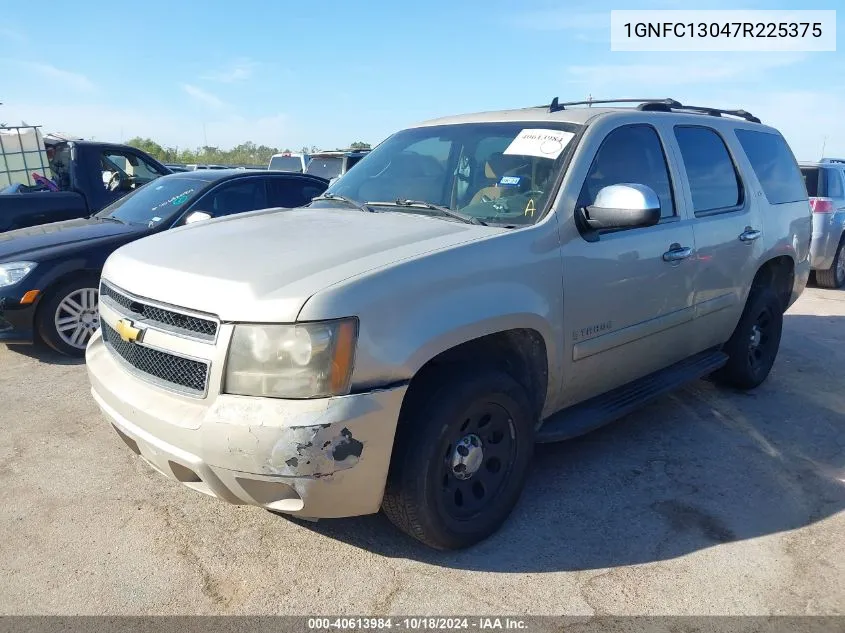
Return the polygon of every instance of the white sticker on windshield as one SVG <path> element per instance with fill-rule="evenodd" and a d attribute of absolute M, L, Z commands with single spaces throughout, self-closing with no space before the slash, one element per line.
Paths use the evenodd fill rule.
<path fill-rule="evenodd" d="M 557 159 L 570 140 L 574 137 L 574 133 L 559 130 L 539 129 L 523 129 L 511 143 L 503 153 L 507 155 L 525 155 L 553 159 Z"/>

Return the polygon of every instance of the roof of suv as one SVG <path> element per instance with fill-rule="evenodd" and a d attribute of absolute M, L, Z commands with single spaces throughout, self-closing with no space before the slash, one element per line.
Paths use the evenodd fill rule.
<path fill-rule="evenodd" d="M 832 167 L 845 168 L 845 159 L 837 158 L 824 158 L 814 161 L 799 161 L 799 166 L 815 167 L 819 167 L 823 166 Z"/>
<path fill-rule="evenodd" d="M 530 121 L 534 123 L 544 121 L 583 124 L 595 117 L 605 114 L 619 112 L 654 112 L 698 115 L 709 115 L 720 117 L 724 114 L 752 123 L 760 123 L 759 119 L 742 110 L 724 110 L 715 108 L 685 105 L 671 99 L 624 99 L 561 103 L 555 98 L 550 105 L 517 109 L 482 112 L 437 118 L 418 123 L 413 127 L 421 127 L 467 123 L 488 123 Z M 613 103 L 635 103 L 640 105 L 632 106 L 615 106 L 605 105 Z"/>

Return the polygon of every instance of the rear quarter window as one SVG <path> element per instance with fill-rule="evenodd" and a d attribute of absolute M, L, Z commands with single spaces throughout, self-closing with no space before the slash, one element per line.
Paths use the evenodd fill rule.
<path fill-rule="evenodd" d="M 805 185 L 809 196 L 812 197 L 824 196 L 823 170 L 816 167 L 806 167 L 801 169 L 801 173 L 804 179 Z"/>
<path fill-rule="evenodd" d="M 742 129 L 737 129 L 735 133 L 750 162 L 769 204 L 781 204 L 806 200 L 808 195 L 801 173 L 790 149 L 783 137 L 778 134 Z"/>

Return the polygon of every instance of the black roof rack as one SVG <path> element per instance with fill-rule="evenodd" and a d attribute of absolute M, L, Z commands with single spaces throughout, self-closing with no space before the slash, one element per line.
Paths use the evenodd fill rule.
<path fill-rule="evenodd" d="M 638 103 L 637 109 L 643 111 L 660 111 L 664 112 L 683 111 L 705 114 L 720 117 L 724 115 L 738 117 L 750 122 L 761 123 L 760 119 L 745 110 L 727 110 L 709 107 L 686 105 L 670 98 L 658 99 L 638 99 L 630 98 L 577 101 L 560 103 L 556 96 L 547 107 L 550 113 L 565 110 L 567 106 L 584 105 L 591 106 L 595 104 Z"/>

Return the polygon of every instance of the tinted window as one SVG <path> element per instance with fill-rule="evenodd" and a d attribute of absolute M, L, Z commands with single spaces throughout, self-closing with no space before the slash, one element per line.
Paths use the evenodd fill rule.
<path fill-rule="evenodd" d="M 812 197 L 823 196 L 824 194 L 819 192 L 824 190 L 822 179 L 823 171 L 816 167 L 802 167 L 801 172 L 804 179 L 806 188 L 809 196 Z"/>
<path fill-rule="evenodd" d="M 780 135 L 765 132 L 737 129 L 736 135 L 746 154 L 770 204 L 779 204 L 803 200 L 807 200 L 807 192 L 793 155 L 785 141 Z"/>
<path fill-rule="evenodd" d="M 357 156 L 347 156 L 346 172 L 350 169 L 362 159 L 365 155 L 359 155 Z"/>
<path fill-rule="evenodd" d="M 319 195 L 325 190 L 327 186 L 291 178 L 277 178 L 268 180 L 268 206 L 273 207 L 293 208 L 302 206 L 308 203 L 315 197 Z"/>
<path fill-rule="evenodd" d="M 579 207 L 591 205 L 602 188 L 621 183 L 632 183 L 645 185 L 653 189 L 660 199 L 662 218 L 674 216 L 675 212 L 668 168 L 658 134 L 652 127 L 644 125 L 622 127 L 611 132 L 604 140 L 592 164 L 579 197 Z"/>
<path fill-rule="evenodd" d="M 336 157 L 326 158 L 314 157 L 309 163 L 306 169 L 306 173 L 329 179 L 339 176 L 342 168 L 342 157 Z"/>
<path fill-rule="evenodd" d="M 700 212 L 732 208 L 742 203 L 742 188 L 734 165 L 722 138 L 712 129 L 701 127 L 675 127 L 675 134 L 681 153 L 690 187 L 694 211 Z"/>
<path fill-rule="evenodd" d="M 827 178 L 827 196 L 833 198 L 841 198 L 845 197 L 845 192 L 843 192 L 842 173 L 839 169 L 828 169 L 826 174 Z"/>
<path fill-rule="evenodd" d="M 208 193 L 196 206 L 194 210 L 207 212 L 216 217 L 260 209 L 267 207 L 264 178 L 248 178 L 225 183 Z"/>

